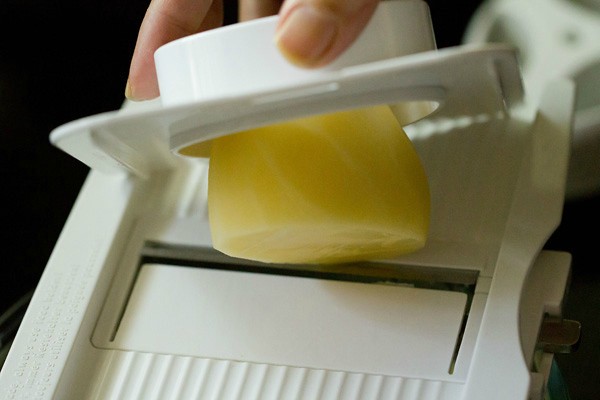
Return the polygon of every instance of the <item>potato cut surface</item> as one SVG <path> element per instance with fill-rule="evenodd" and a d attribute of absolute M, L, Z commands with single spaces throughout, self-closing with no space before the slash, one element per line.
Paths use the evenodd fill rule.
<path fill-rule="evenodd" d="M 424 247 L 428 230 L 430 202 L 427 178 L 417 153 L 388 106 L 376 107 L 314 116 L 242 132 L 216 139 L 212 142 L 209 165 L 208 208 L 213 247 L 230 256 L 272 263 L 338 263 L 394 257 Z"/>

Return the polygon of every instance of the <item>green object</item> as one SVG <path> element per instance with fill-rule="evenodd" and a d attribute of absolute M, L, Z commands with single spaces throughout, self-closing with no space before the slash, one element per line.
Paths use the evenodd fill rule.
<path fill-rule="evenodd" d="M 553 360 L 547 385 L 547 391 L 546 400 L 570 400 L 570 398 L 567 386 L 563 376 L 557 364 L 556 360 Z"/>

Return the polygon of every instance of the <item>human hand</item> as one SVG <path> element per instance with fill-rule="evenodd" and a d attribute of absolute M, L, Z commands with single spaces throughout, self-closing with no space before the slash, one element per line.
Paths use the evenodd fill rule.
<path fill-rule="evenodd" d="M 243 21 L 275 14 L 279 11 L 280 16 L 274 40 L 282 53 L 289 61 L 301 67 L 312 68 L 323 66 L 333 61 L 350 46 L 362 31 L 373 14 L 379 0 L 239 0 L 239 20 Z M 154 52 L 163 45 L 171 41 L 199 32 L 215 28 L 222 24 L 223 12 L 223 0 L 151 0 L 140 28 L 130 67 L 125 96 L 132 100 L 148 100 L 159 96 L 159 91 L 154 62 Z"/>

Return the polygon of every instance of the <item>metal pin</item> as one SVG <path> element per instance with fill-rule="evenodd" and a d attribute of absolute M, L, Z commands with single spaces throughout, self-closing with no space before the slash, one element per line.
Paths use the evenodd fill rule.
<path fill-rule="evenodd" d="M 553 317 L 545 317 L 542 323 L 538 339 L 538 347 L 545 352 L 558 354 L 559 353 L 570 353 L 577 350 L 580 341 L 581 333 L 581 326 L 580 322 L 572 320 Z"/>

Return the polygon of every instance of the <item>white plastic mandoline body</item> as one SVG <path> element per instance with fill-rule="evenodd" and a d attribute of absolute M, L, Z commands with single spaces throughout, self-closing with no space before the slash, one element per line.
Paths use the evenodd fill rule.
<path fill-rule="evenodd" d="M 530 99 L 539 99 L 548 82 L 561 77 L 573 80 L 577 86 L 574 118 L 573 139 L 567 184 L 567 196 L 572 198 L 588 196 L 600 192 L 600 165 L 597 161 L 600 157 L 600 39 L 600 3 L 596 0 L 532 0 L 525 2 L 514 0 L 487 0 L 475 13 L 467 27 L 464 39 L 466 43 L 506 42 L 518 48 L 525 88 Z"/>
<path fill-rule="evenodd" d="M 427 6 L 419 0 L 383 1 L 362 37 L 337 63 L 323 70 L 301 70 L 285 63 L 271 43 L 276 17 L 226 27 L 168 44 L 155 53 L 162 97 L 160 101 L 125 105 L 121 110 L 84 118 L 57 128 L 50 137 L 53 143 L 92 168 L 50 259 L 0 375 L 0 399 L 340 399 L 465 400 L 542 398 L 551 356 L 535 353 L 537 334 L 544 314 L 559 316 L 570 264 L 569 254 L 542 251 L 543 245 L 561 220 L 574 93 L 572 82 L 561 80 L 549 83 L 539 101 L 532 105 L 524 100 L 518 62 L 510 47 L 485 45 L 435 50 Z M 385 263 L 426 271 L 432 268 L 474 275 L 472 298 L 452 291 L 325 281 L 285 276 L 184 268 L 151 263 L 139 266 L 146 242 L 210 248 L 210 234 L 206 217 L 206 159 L 187 159 L 174 153 L 182 146 L 248 128 L 306 115 L 384 103 L 391 104 L 413 142 L 427 172 L 431 190 L 431 229 L 425 249 Z"/>

